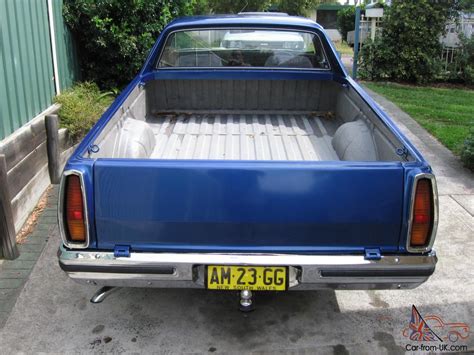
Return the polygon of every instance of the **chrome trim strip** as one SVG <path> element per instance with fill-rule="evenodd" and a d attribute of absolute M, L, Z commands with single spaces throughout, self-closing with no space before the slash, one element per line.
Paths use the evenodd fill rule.
<path fill-rule="evenodd" d="M 236 265 L 263 265 L 267 266 L 286 265 L 297 265 L 301 266 L 310 265 L 315 265 L 338 266 L 346 268 L 351 265 L 356 266 L 366 266 L 370 267 L 374 265 L 381 267 L 389 267 L 395 265 L 400 268 L 406 265 L 413 266 L 426 264 L 426 256 L 420 255 L 384 255 L 380 260 L 366 260 L 363 255 L 316 255 L 294 254 L 263 254 L 253 253 L 251 254 L 239 253 L 156 253 L 134 252 L 130 253 L 130 257 L 115 257 L 113 252 L 97 251 L 85 251 L 69 250 L 61 246 L 59 250 L 59 256 L 60 260 L 66 263 L 79 264 L 89 264 L 92 262 L 96 265 L 139 265 L 162 264 L 170 265 L 179 264 L 201 264 Z M 432 255 L 436 255 L 433 251 Z"/>
<path fill-rule="evenodd" d="M 60 235 L 63 243 L 67 248 L 85 249 L 89 246 L 90 240 L 89 226 L 88 213 L 87 201 L 85 189 L 85 185 L 82 172 L 72 169 L 64 171 L 61 179 L 59 191 L 58 208 L 58 222 Z M 66 177 L 71 175 L 75 175 L 79 177 L 81 185 L 81 190 L 83 199 L 84 207 L 84 220 L 85 224 L 86 238 L 85 243 L 77 243 L 68 241 L 66 235 L 66 229 L 64 217 L 64 203 L 65 193 L 64 193 Z"/>
<path fill-rule="evenodd" d="M 366 260 L 363 255 L 314 255 L 268 254 L 160 253 L 131 253 L 130 257 L 114 257 L 112 252 L 69 250 L 61 246 L 58 252 L 59 261 L 61 266 L 66 269 L 69 276 L 77 282 L 107 286 L 152 287 L 173 287 L 204 288 L 204 266 L 213 264 L 222 265 L 235 265 L 290 266 L 295 272 L 295 279 L 290 285 L 292 289 L 312 289 L 331 288 L 352 289 L 389 288 L 413 288 L 426 281 L 434 270 L 437 260 L 435 251 L 424 255 L 387 255 L 378 260 Z M 174 274 L 146 274 L 139 271 L 141 267 L 161 266 L 174 267 Z M 358 270 L 362 274 L 355 276 L 324 276 L 322 271 L 343 271 L 346 270 Z M 123 266 L 127 271 L 137 267 L 137 273 L 119 273 L 111 271 Z M 92 266 L 105 270 L 100 272 L 81 271 L 81 267 Z M 373 276 L 374 271 L 380 275 Z M 362 275 L 367 271 L 367 276 Z"/>
<path fill-rule="evenodd" d="M 413 253 L 424 253 L 429 251 L 432 249 L 436 236 L 439 218 L 439 210 L 438 193 L 436 180 L 434 175 L 429 173 L 420 173 L 415 176 L 412 186 L 411 196 L 410 201 L 410 207 L 408 225 L 406 241 L 406 251 Z M 417 184 L 419 180 L 425 178 L 431 181 L 433 201 L 433 223 L 428 245 L 424 247 L 412 247 L 410 244 L 410 240 L 411 232 L 413 221 L 413 211 L 415 199 L 416 191 Z"/>

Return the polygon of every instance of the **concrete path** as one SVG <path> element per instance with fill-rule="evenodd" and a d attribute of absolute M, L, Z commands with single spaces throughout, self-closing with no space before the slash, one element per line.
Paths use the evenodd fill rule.
<path fill-rule="evenodd" d="M 344 54 L 341 56 L 341 60 L 348 73 L 352 76 L 353 62 L 353 55 Z"/>
<path fill-rule="evenodd" d="M 30 274 L 42 252 L 50 236 L 56 234 L 57 222 L 57 186 L 48 192 L 48 203 L 38 219 L 37 224 L 35 229 L 24 243 L 18 246 L 20 253 L 20 257 L 12 261 L 8 260 L 0 260 L 0 329 L 2 328 L 9 316 L 25 283 L 29 278 Z"/>
<path fill-rule="evenodd" d="M 286 353 L 311 354 L 317 353 L 354 354 L 368 353 L 385 354 L 403 353 L 411 343 L 401 334 L 410 321 L 412 304 L 416 305 L 423 316 L 434 314 L 449 322 L 464 322 L 474 328 L 474 221 L 473 212 L 474 182 L 473 175 L 463 169 L 453 156 L 406 115 L 386 100 L 374 94 L 375 98 L 395 119 L 404 132 L 431 162 L 438 177 L 440 194 L 440 222 L 435 247 L 440 258 L 436 272 L 428 282 L 415 290 L 365 291 L 292 292 L 280 294 L 262 294 L 257 300 L 259 309 L 245 316 L 236 310 L 237 300 L 236 294 L 189 290 L 121 289 L 100 305 L 92 305 L 88 301 L 96 288 L 74 284 L 58 267 L 55 253 L 60 242 L 56 229 L 51 232 L 51 236 L 0 335 L 1 353 L 24 352 L 108 352 L 221 353 L 238 352 L 263 354 Z M 474 334 L 467 341 L 455 343 L 474 349 Z"/>

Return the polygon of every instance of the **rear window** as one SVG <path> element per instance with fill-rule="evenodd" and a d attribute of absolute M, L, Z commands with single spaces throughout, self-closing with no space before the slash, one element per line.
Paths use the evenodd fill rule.
<path fill-rule="evenodd" d="M 213 68 L 228 67 L 287 68 L 312 69 L 329 69 L 329 65 L 320 40 L 319 36 L 313 33 L 293 31 L 252 29 L 209 29 L 205 30 L 191 30 L 174 32 L 169 35 L 158 62 L 158 68 L 191 67 L 209 67 Z"/>

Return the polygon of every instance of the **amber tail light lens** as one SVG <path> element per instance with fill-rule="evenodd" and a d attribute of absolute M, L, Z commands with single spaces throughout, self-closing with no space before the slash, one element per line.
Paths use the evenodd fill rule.
<path fill-rule="evenodd" d="M 64 208 L 66 223 L 66 237 L 72 242 L 86 242 L 86 234 L 84 210 L 84 204 L 80 179 L 77 175 L 69 175 L 66 180 L 65 199 L 65 204 Z"/>
<path fill-rule="evenodd" d="M 412 224 L 410 238 L 410 246 L 417 248 L 424 247 L 428 245 L 433 226 L 433 197 L 431 181 L 428 179 L 420 179 L 417 184 L 416 189 L 412 213 Z"/>

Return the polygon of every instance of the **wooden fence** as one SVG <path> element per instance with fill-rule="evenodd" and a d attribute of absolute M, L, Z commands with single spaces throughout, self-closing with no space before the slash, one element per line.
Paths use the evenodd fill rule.
<path fill-rule="evenodd" d="M 59 183 L 59 177 L 62 169 L 67 159 L 72 152 L 72 148 L 65 129 L 58 129 L 58 118 L 54 114 L 59 107 L 55 105 L 10 136 L 0 144 L 0 257 L 11 259 L 18 256 L 15 245 L 15 238 L 43 193 L 51 183 L 55 184 Z"/>
<path fill-rule="evenodd" d="M 46 130 L 45 116 L 52 114 L 57 110 L 57 106 L 53 105 L 53 97 L 70 86 L 79 78 L 79 66 L 72 36 L 62 18 L 63 0 L 25 0 L 21 1 L 0 0 L 0 257 L 11 258 L 18 256 L 15 241 L 15 236 L 23 225 L 50 183 L 56 183 L 59 171 L 71 151 L 67 139 L 65 130 L 52 129 Z"/>

